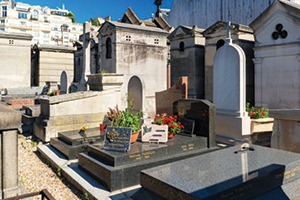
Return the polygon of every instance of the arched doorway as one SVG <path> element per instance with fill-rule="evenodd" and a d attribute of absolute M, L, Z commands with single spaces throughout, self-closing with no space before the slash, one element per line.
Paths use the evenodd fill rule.
<path fill-rule="evenodd" d="M 68 85 L 68 77 L 66 72 L 64 70 L 61 74 L 60 82 L 60 86 L 61 94 L 65 94 L 67 93 Z"/>
<path fill-rule="evenodd" d="M 134 110 L 135 113 L 143 109 L 143 92 L 142 83 L 140 79 L 136 76 L 134 76 L 129 80 L 128 87 L 128 96 L 129 100 L 133 100 L 133 104 Z"/>

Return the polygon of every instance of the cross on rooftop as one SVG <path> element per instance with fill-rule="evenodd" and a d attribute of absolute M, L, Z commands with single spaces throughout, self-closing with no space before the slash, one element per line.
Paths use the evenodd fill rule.
<path fill-rule="evenodd" d="M 226 26 L 227 32 L 225 41 L 227 42 L 225 43 L 231 43 L 232 42 L 231 35 L 231 29 L 235 28 L 235 26 L 231 24 L 231 23 L 229 20 Z"/>

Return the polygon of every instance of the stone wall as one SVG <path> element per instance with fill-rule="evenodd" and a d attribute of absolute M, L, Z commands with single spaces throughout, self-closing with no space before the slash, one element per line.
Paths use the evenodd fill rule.
<path fill-rule="evenodd" d="M 30 48 L 32 36 L 28 34 L 6 33 L 0 33 L 0 67 L 1 71 L 0 76 L 0 88 L 7 88 L 30 87 L 30 71 L 31 67 L 30 60 Z"/>
<path fill-rule="evenodd" d="M 200 28 L 207 28 L 213 24 L 218 21 L 231 21 L 235 23 L 243 24 L 248 25 L 256 18 L 270 5 L 275 1 L 273 0 L 220 0 L 216 1 L 210 0 L 174 0 L 169 15 L 166 19 L 171 26 L 176 27 L 180 25 L 186 25 L 191 26 L 196 25 Z"/>
<path fill-rule="evenodd" d="M 35 49 L 33 50 L 38 51 L 39 58 L 37 59 L 37 63 L 33 64 L 39 66 L 37 67 L 32 67 L 39 72 L 35 73 L 37 77 L 33 77 L 38 80 L 37 82 L 39 86 L 44 86 L 46 81 L 56 82 L 60 85 L 60 76 L 63 71 L 67 73 L 70 78 L 69 81 L 69 85 L 73 80 L 74 72 L 74 53 L 75 49 L 70 47 L 62 47 L 45 45 L 41 45 L 33 48 Z"/>

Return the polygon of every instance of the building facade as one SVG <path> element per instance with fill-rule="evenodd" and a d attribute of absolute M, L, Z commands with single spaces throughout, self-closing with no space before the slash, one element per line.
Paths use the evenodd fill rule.
<path fill-rule="evenodd" d="M 54 45 L 65 46 L 73 46 L 73 41 L 78 40 L 80 34 L 82 34 L 83 29 L 82 24 L 74 23 L 72 21 L 68 16 L 72 13 L 64 8 L 65 7 L 55 9 L 51 9 L 47 7 L 35 6 L 19 2 L 15 2 L 14 0 L 2 0 L 0 3 L 0 32 L 19 33 L 25 33 L 33 35 L 32 44 Z"/>

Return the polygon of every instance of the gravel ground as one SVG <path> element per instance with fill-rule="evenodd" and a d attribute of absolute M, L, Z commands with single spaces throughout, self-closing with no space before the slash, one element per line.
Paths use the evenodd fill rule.
<path fill-rule="evenodd" d="M 47 189 L 52 195 L 52 196 L 58 200 L 72 200 L 89 199 L 84 197 L 84 195 L 64 179 L 64 177 L 60 176 L 60 172 L 50 166 L 46 160 L 42 158 L 37 150 L 37 145 L 38 139 L 30 135 L 26 137 L 22 135 L 19 135 L 18 146 L 18 152 L 19 150 L 18 159 L 18 171 L 21 183 L 26 188 L 28 192 L 35 192 L 39 191 L 43 189 Z M 36 197 L 36 199 L 40 199 L 42 197 Z"/>

